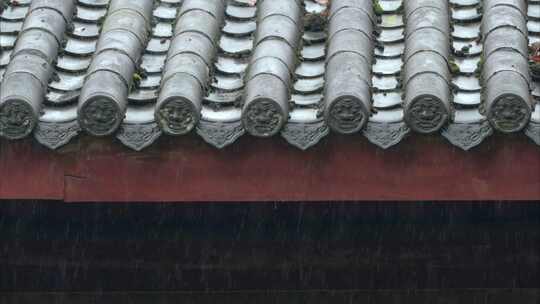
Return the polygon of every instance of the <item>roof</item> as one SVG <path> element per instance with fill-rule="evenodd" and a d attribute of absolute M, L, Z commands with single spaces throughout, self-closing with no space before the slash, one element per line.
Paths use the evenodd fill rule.
<path fill-rule="evenodd" d="M 297 148 L 307 149 L 333 133 L 351 134 L 351 140 L 361 140 L 359 133 L 379 147 L 388 148 L 399 143 L 406 136 L 444 136 L 451 143 L 467 151 L 495 132 L 510 133 L 523 132 L 540 146 L 540 60 L 536 61 L 534 45 L 540 42 L 540 0 L 485 0 L 482 8 L 481 0 L 377 0 L 284 0 L 280 1 L 260 0 L 72 0 L 19 0 L 1 2 L 0 33 L 0 137 L 18 139 L 34 136 L 38 142 L 53 149 L 63 146 L 82 132 L 95 136 L 114 136 L 131 149 L 142 150 L 164 135 L 181 136 L 194 131 L 211 145 L 222 149 L 242 136 L 273 137 L 280 135 Z"/>

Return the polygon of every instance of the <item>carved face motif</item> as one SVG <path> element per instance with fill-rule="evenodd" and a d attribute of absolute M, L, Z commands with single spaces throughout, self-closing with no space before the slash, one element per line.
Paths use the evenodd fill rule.
<path fill-rule="evenodd" d="M 159 112 L 158 117 L 159 122 L 162 128 L 167 132 L 174 135 L 179 135 L 187 133 L 193 129 L 197 121 L 193 112 L 193 108 L 188 102 L 178 101 L 170 101 L 160 108 Z"/>
<path fill-rule="evenodd" d="M 443 106 L 441 102 L 431 97 L 425 97 L 413 103 L 409 111 L 409 121 L 416 130 L 421 132 L 425 132 L 427 133 L 437 131 L 438 128 L 442 126 L 443 121 L 445 120 L 447 116 L 446 111 Z"/>
<path fill-rule="evenodd" d="M 331 127 L 339 132 L 346 133 L 352 133 L 358 131 L 363 125 L 366 120 L 366 117 L 364 113 L 363 108 L 360 103 L 360 101 L 352 98 L 342 98 L 336 102 L 332 105 L 329 114 L 329 123 Z"/>
<path fill-rule="evenodd" d="M 528 116 L 529 112 L 525 103 L 519 98 L 515 96 L 505 96 L 496 100 L 491 110 L 490 116 L 492 121 L 498 129 L 504 132 L 513 132 L 518 131 L 523 128 L 528 120 Z"/>
<path fill-rule="evenodd" d="M 97 99 L 90 102 L 83 107 L 82 116 L 82 122 L 85 128 L 91 132 L 97 135 L 101 135 L 106 134 L 111 132 L 115 129 L 118 124 L 118 119 L 119 115 L 118 110 L 114 102 L 106 99 Z"/>
<path fill-rule="evenodd" d="M 0 134 L 8 138 L 16 139 L 28 135 L 31 131 L 35 123 L 35 119 L 31 107 L 22 101 L 16 100 L 17 101 L 7 102 L 0 110 Z"/>
<path fill-rule="evenodd" d="M 275 103 L 269 100 L 254 101 L 247 109 L 245 118 L 246 124 L 246 129 L 254 136 L 266 137 L 274 134 L 280 129 L 283 118 Z"/>

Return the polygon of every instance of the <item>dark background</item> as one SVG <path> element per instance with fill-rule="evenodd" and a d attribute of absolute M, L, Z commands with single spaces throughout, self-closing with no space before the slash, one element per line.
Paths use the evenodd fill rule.
<path fill-rule="evenodd" d="M 0 303 L 292 303 L 365 303 L 369 304 L 428 303 L 500 303 L 535 304 L 540 302 L 540 205 L 532 202 L 436 203 L 323 203 L 313 204 L 289 203 L 107 204 L 69 204 L 39 201 L 6 201 L 0 203 Z"/>

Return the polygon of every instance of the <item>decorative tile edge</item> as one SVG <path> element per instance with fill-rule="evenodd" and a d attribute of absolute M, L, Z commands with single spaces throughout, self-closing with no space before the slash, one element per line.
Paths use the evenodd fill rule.
<path fill-rule="evenodd" d="M 410 133 L 410 129 L 404 122 L 390 123 L 382 123 L 368 122 L 367 126 L 363 131 L 363 135 L 372 143 L 378 146 L 383 149 L 387 149 L 393 146 L 398 144 L 406 135 Z"/>
<path fill-rule="evenodd" d="M 197 134 L 203 138 L 207 143 L 219 149 L 222 149 L 229 145 L 233 143 L 241 136 L 245 133 L 245 129 L 244 129 L 241 121 L 229 122 L 226 123 L 220 122 L 200 121 L 197 127 Z"/>
<path fill-rule="evenodd" d="M 329 134 L 329 129 L 324 120 L 312 123 L 287 123 L 281 132 L 282 137 L 285 138 L 288 143 L 304 151 L 315 145 L 323 138 Z"/>
<path fill-rule="evenodd" d="M 477 123 L 456 123 L 450 124 L 443 128 L 441 134 L 454 145 L 466 151 L 467 151 L 479 145 L 486 138 L 493 134 L 493 129 L 490 124 L 486 119 L 485 121 Z"/>
<path fill-rule="evenodd" d="M 125 124 L 121 125 L 116 136 L 124 145 L 136 151 L 140 151 L 146 148 L 151 145 L 161 136 L 162 132 L 155 121 L 154 123 L 140 124 Z"/>
<path fill-rule="evenodd" d="M 45 146 L 50 149 L 55 150 L 69 143 L 72 139 L 78 135 L 81 130 L 77 120 L 68 122 L 58 123 L 39 122 L 34 132 L 34 136 L 37 141 L 41 144 Z"/>

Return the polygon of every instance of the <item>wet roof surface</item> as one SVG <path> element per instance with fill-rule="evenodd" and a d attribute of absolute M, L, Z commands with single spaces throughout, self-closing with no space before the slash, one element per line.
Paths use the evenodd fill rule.
<path fill-rule="evenodd" d="M 450 143 L 467 150 L 479 144 L 494 132 L 514 133 L 523 132 L 540 146 L 540 45 L 540 6 L 540 0 L 407 0 L 335 0 L 329 1 L 299 0 L 229 0 L 48 0 L 2 1 L 0 20 L 0 136 L 11 139 L 33 136 L 41 143 L 52 149 L 61 147 L 82 132 L 97 136 L 113 135 L 130 148 L 141 151 L 162 136 L 180 136 L 194 131 L 211 145 L 221 148 L 231 144 L 241 136 L 282 137 L 299 149 L 307 149 L 333 133 L 351 134 L 351 140 L 360 140 L 358 133 L 379 147 L 388 148 L 398 143 L 406 136 L 444 136 Z"/>

